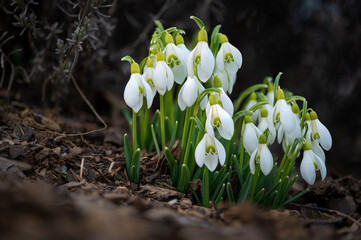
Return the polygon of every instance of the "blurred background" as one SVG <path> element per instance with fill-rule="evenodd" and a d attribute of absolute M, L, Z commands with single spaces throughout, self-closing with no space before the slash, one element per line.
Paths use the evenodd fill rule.
<path fill-rule="evenodd" d="M 234 100 L 238 92 L 253 84 L 261 82 L 265 76 L 276 76 L 278 72 L 283 72 L 280 85 L 298 95 L 306 97 L 309 105 L 317 112 L 320 119 L 329 129 L 333 137 L 333 148 L 325 154 L 330 174 L 352 174 L 360 177 L 361 133 L 361 2 L 356 0 L 290 0 L 276 1 L 164 0 L 147 1 L 143 0 L 85 1 L 63 1 L 1 0 L 0 5 L 0 32 L 1 74 L 2 78 L 0 94 L 7 101 L 15 100 L 49 109 L 58 109 L 61 114 L 71 115 L 79 111 L 89 111 L 87 107 L 67 77 L 67 72 L 72 71 L 78 83 L 95 107 L 107 120 L 110 125 L 116 125 L 114 114 L 124 104 L 122 97 L 124 88 L 129 78 L 129 63 L 119 61 L 123 56 L 130 55 L 139 63 L 148 53 L 149 41 L 154 29 L 153 20 L 160 20 L 166 28 L 175 26 L 186 31 L 185 40 L 188 45 L 199 29 L 189 17 L 195 15 L 203 20 L 209 32 L 218 24 L 222 25 L 221 32 L 227 35 L 231 43 L 239 49 L 243 56 L 243 61 L 232 96 Z M 83 26 L 84 34 L 79 33 L 79 26 Z M 75 51 L 79 56 L 75 63 Z"/>

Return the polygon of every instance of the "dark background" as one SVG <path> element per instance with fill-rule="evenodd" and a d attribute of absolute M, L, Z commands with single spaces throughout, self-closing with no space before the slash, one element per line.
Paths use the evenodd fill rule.
<path fill-rule="evenodd" d="M 222 25 L 221 32 L 227 35 L 231 43 L 239 49 L 243 56 L 243 64 L 240 70 L 232 97 L 235 98 L 238 92 L 253 84 L 261 82 L 265 76 L 276 76 L 278 72 L 284 72 L 280 84 L 295 94 L 306 97 L 309 105 L 317 112 L 320 119 L 329 129 L 333 137 L 333 147 L 326 155 L 327 165 L 331 173 L 360 175 L 361 129 L 360 87 L 361 69 L 361 2 L 356 0 L 334 0 L 248 1 L 219 1 L 215 0 L 195 1 L 158 0 L 154 1 L 132 0 L 122 1 L 113 1 L 113 7 L 108 12 L 112 16 L 104 20 L 109 24 L 108 35 L 96 49 L 86 49 L 82 52 L 74 73 L 81 87 L 101 114 L 110 118 L 115 100 L 121 107 L 124 87 L 129 77 L 129 63 L 119 61 L 125 55 L 131 55 L 138 63 L 146 56 L 150 37 L 154 29 L 153 20 L 158 19 L 167 27 L 175 26 L 186 31 L 185 41 L 189 44 L 193 36 L 197 31 L 197 26 L 189 17 L 194 14 L 204 21 L 209 32 L 218 24 Z M 42 63 L 46 70 L 33 73 L 30 83 L 26 83 L 17 75 L 9 95 L 35 105 L 60 108 L 63 114 L 71 114 L 81 110 L 89 111 L 70 83 L 50 82 L 47 86 L 47 96 L 42 101 L 40 91 L 46 78 L 51 73 L 56 62 L 55 54 L 56 42 L 45 44 L 49 53 Z M 22 65 L 29 73 L 34 66 L 36 52 L 28 40 L 30 34 L 19 35 L 20 29 L 13 26 L 14 16 L 5 14 L 1 10 L 0 19 L 1 33 L 7 31 L 16 37 L 4 46 L 6 51 L 19 45 L 23 48 Z M 63 31 L 57 35 L 62 39 L 69 38 L 74 30 L 74 20 L 60 11 L 56 1 L 40 1 L 38 5 L 34 5 L 32 9 L 41 22 L 50 24 L 58 22 Z M 0 1 L 0 8 L 9 7 L 10 1 Z M 6 82 L 2 89 L 2 95 L 6 90 Z M 63 8 L 68 5 L 62 3 Z"/>

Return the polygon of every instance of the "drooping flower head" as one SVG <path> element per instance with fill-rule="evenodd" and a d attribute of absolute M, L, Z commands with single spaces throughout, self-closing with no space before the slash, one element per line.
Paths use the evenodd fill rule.
<path fill-rule="evenodd" d="M 221 91 L 220 93 L 216 92 L 213 93 L 216 99 L 216 101 L 231 117 L 233 116 L 234 108 L 232 100 L 229 97 L 225 92 L 223 89 L 223 87 L 221 79 L 216 75 L 214 78 L 213 83 L 213 87 L 216 88 L 220 89 Z M 211 106 L 209 102 L 208 101 L 206 109 L 206 113 L 208 112 Z"/>
<path fill-rule="evenodd" d="M 210 107 L 208 111 L 206 112 L 207 116 L 206 121 L 206 129 L 209 134 L 213 137 L 214 137 L 214 132 L 213 127 L 217 128 L 220 135 L 224 138 L 228 140 L 232 138 L 234 131 L 234 123 L 232 118 L 218 103 L 215 96 L 212 93 L 209 98 Z"/>
<path fill-rule="evenodd" d="M 306 142 L 303 147 L 304 151 L 303 154 L 303 158 L 301 162 L 300 168 L 300 172 L 303 179 L 309 184 L 314 184 L 316 177 L 316 170 L 320 170 L 322 181 L 326 176 L 327 172 L 325 164 L 311 149 L 311 147 L 310 143 L 306 141 Z"/>
<path fill-rule="evenodd" d="M 328 151 L 332 146 L 332 138 L 330 133 L 326 127 L 320 122 L 317 115 L 315 111 L 311 111 L 310 115 L 311 119 L 312 127 L 312 134 L 311 138 L 314 139 L 318 139 L 320 144 L 322 147 L 323 148 Z"/>
<path fill-rule="evenodd" d="M 190 51 L 186 46 L 184 43 L 184 41 L 183 37 L 179 34 L 177 34 L 176 39 L 176 43 L 177 47 L 178 47 L 182 50 L 184 55 L 186 55 L 186 60 L 187 62 L 190 52 Z"/>
<path fill-rule="evenodd" d="M 199 81 L 193 76 L 188 76 L 188 77 L 186 81 L 181 88 L 178 95 L 178 104 L 180 108 L 182 111 L 187 107 L 191 107 L 196 101 L 198 97 L 205 89 Z M 207 102 L 207 98 L 205 96 L 201 101 L 200 105 L 202 110 L 204 110 L 206 106 Z"/>
<path fill-rule="evenodd" d="M 172 87 L 174 82 L 174 76 L 171 70 L 168 66 L 165 61 L 165 57 L 163 52 L 158 52 L 157 57 L 157 63 L 154 71 L 153 80 L 155 87 L 157 90 L 159 94 L 164 95 L 167 90 L 169 91 Z"/>
<path fill-rule="evenodd" d="M 259 140 L 258 139 L 261 134 L 261 131 L 256 127 L 252 121 L 252 118 L 248 115 L 247 114 L 244 118 L 245 129 L 243 135 L 243 144 L 248 154 L 251 155 L 257 147 L 259 142 Z"/>
<path fill-rule="evenodd" d="M 152 91 L 152 97 L 154 98 L 155 95 L 157 91 L 155 87 L 153 79 L 154 79 L 154 71 L 153 62 L 149 57 L 147 60 L 147 65 L 146 63 L 147 68 L 145 69 L 144 70 L 142 77 L 149 85 Z"/>
<path fill-rule="evenodd" d="M 227 73 L 231 73 L 235 74 L 241 66 L 242 64 L 242 56 L 239 50 L 229 43 L 227 36 L 223 34 L 219 33 L 219 37 L 221 44 L 221 46 L 217 54 L 216 60 L 216 64 L 218 69 L 226 71 Z"/>
<path fill-rule="evenodd" d="M 262 107 L 261 111 L 261 115 L 260 120 L 258 125 L 258 129 L 262 132 L 266 131 L 267 128 L 269 131 L 268 137 L 267 140 L 267 144 L 270 145 L 275 141 L 276 135 L 276 131 L 274 125 L 273 126 L 272 116 L 268 114 L 268 112 L 266 108 L 264 107 Z"/>
<path fill-rule="evenodd" d="M 325 162 L 326 157 L 324 152 L 322 148 L 320 147 L 319 140 L 312 137 L 312 123 L 311 118 L 309 113 L 307 111 L 305 118 L 305 123 L 307 124 L 307 128 L 304 128 L 304 135 L 307 141 L 311 144 L 311 148 L 314 153 L 324 162 Z"/>
<path fill-rule="evenodd" d="M 195 48 L 191 52 L 188 58 L 187 66 L 188 70 L 188 74 L 192 76 L 197 76 L 199 80 L 203 82 L 207 82 L 211 76 L 213 72 L 215 64 L 215 60 L 213 55 L 208 45 L 208 40 L 207 33 L 203 27 L 199 32 L 198 37 L 198 42 Z"/>
<path fill-rule="evenodd" d="M 171 69 L 173 73 L 175 82 L 179 84 L 182 84 L 188 74 L 187 71 L 187 62 L 188 54 L 185 52 L 179 47 L 174 44 L 174 40 L 170 33 L 166 33 L 165 38 L 166 48 L 165 46 L 164 52 L 166 61 L 168 65 Z"/>
<path fill-rule="evenodd" d="M 215 138 L 211 136 L 207 133 L 205 133 L 202 139 L 197 146 L 195 152 L 195 159 L 198 166 L 201 167 L 205 164 L 207 168 L 211 171 L 215 170 L 217 166 L 219 161 L 222 167 L 224 165 L 225 161 L 226 154 L 225 149 L 221 143 Z"/>
<path fill-rule="evenodd" d="M 147 101 L 147 106 L 149 109 L 152 104 L 153 98 L 152 90 L 146 81 L 141 77 L 139 65 L 137 63 L 133 62 L 131 65 L 131 76 L 125 88 L 124 93 L 124 99 L 127 105 L 132 108 L 137 113 L 142 106 L 143 104 L 143 97 L 146 97 Z"/>
<path fill-rule="evenodd" d="M 268 175 L 270 173 L 272 169 L 274 164 L 273 157 L 270 151 L 267 146 L 266 142 L 266 138 L 264 134 L 262 134 L 259 138 L 259 142 L 258 146 L 253 152 L 250 157 L 250 161 L 249 163 L 250 169 L 252 174 L 255 174 L 256 170 L 256 163 L 260 164 L 261 171 L 262 171 L 264 175 Z"/>

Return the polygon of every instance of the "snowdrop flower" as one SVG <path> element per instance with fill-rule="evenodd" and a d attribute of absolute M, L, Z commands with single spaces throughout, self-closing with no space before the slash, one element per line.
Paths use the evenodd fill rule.
<path fill-rule="evenodd" d="M 216 58 L 216 62 L 217 66 L 220 70 L 224 70 L 229 73 L 236 73 L 241 66 L 242 64 L 242 56 L 239 50 L 229 43 L 228 38 L 223 34 L 219 34 L 219 38 L 221 43 L 221 46 L 217 54 Z"/>
<path fill-rule="evenodd" d="M 153 61 L 149 58 L 147 60 L 147 65 L 146 63 L 147 68 L 143 70 L 145 71 L 144 72 L 142 76 L 142 77 L 149 85 L 151 89 L 152 93 L 152 95 L 153 99 L 156 93 L 156 90 L 153 79 L 154 71 L 153 65 Z"/>
<path fill-rule="evenodd" d="M 257 96 L 255 92 L 252 92 L 248 98 L 248 100 L 245 106 L 244 105 L 244 110 L 248 110 L 253 106 L 258 103 L 257 98 Z M 256 123 L 259 117 L 259 110 L 256 110 L 252 116 L 252 121 Z"/>
<path fill-rule="evenodd" d="M 278 129 L 280 138 L 278 138 L 278 141 L 281 142 L 283 136 L 283 132 L 281 135 L 280 132 L 285 131 L 286 136 L 291 136 L 297 124 L 295 117 L 292 111 L 291 106 L 287 104 L 286 99 L 285 101 L 283 90 L 279 88 L 277 92 L 277 101 L 273 109 L 273 118 L 274 124 L 281 123 L 279 124 L 278 125 Z"/>
<path fill-rule="evenodd" d="M 326 127 L 320 122 L 316 113 L 317 112 L 312 111 L 310 114 L 312 126 L 312 134 L 311 139 L 315 139 L 319 141 L 320 145 L 327 151 L 332 147 L 332 138 L 330 133 Z"/>
<path fill-rule="evenodd" d="M 172 72 L 171 70 L 166 63 L 165 60 L 163 52 L 159 52 L 157 56 L 157 63 L 154 71 L 153 80 L 155 87 L 159 93 L 159 94 L 164 95 L 166 91 L 171 89 L 173 85 L 174 81 L 174 77 Z"/>
<path fill-rule="evenodd" d="M 186 53 L 177 46 L 174 43 L 174 41 L 172 37 L 168 32 L 165 37 L 166 46 L 164 50 L 165 58 L 168 65 L 171 69 L 173 73 L 175 82 L 179 84 L 183 83 L 188 73 L 187 72 L 187 62 L 188 54 Z"/>
<path fill-rule="evenodd" d="M 303 155 L 303 160 L 302 158 L 300 169 L 301 175 L 305 181 L 309 184 L 314 184 L 316 178 L 316 174 L 315 172 L 316 170 L 320 170 L 322 181 L 326 176 L 327 172 L 325 164 L 311 149 L 311 147 L 310 143 L 306 141 L 306 142 L 303 147 L 304 150 Z"/>
<path fill-rule="evenodd" d="M 313 139 L 312 136 L 312 125 L 311 118 L 309 113 L 306 113 L 305 120 L 306 125 L 307 123 L 307 130 L 304 134 L 306 139 L 311 145 L 311 149 L 324 163 L 325 161 L 325 154 L 323 150 L 320 146 L 317 139 Z"/>
<path fill-rule="evenodd" d="M 221 143 L 215 138 L 214 138 L 207 133 L 205 133 L 202 139 L 197 146 L 195 152 L 195 159 L 198 166 L 201 167 L 205 164 L 207 168 L 211 171 L 215 170 L 217 166 L 219 161 L 222 167 L 224 165 L 225 161 L 226 154 L 225 149 Z"/>
<path fill-rule="evenodd" d="M 149 109 L 152 104 L 153 98 L 152 90 L 146 81 L 141 77 L 140 73 L 140 69 L 138 64 L 134 62 L 134 63 L 131 64 L 131 76 L 125 88 L 124 93 L 124 99 L 127 105 L 133 109 L 136 113 L 139 111 L 143 104 L 143 97 L 146 97 L 147 101 L 147 106 Z"/>
<path fill-rule="evenodd" d="M 224 138 L 228 140 L 230 140 L 232 137 L 234 133 L 234 123 L 232 118 L 218 103 L 216 98 L 212 93 L 209 98 L 210 107 L 207 113 L 206 124 L 206 130 L 213 138 L 214 136 L 214 132 L 213 127 L 217 128 L 220 135 Z"/>
<path fill-rule="evenodd" d="M 176 39 L 176 43 L 177 47 L 178 47 L 182 50 L 184 55 L 186 55 L 186 56 L 187 61 L 190 53 L 190 50 L 185 46 L 183 37 L 179 34 L 177 34 Z"/>
<path fill-rule="evenodd" d="M 302 137 L 301 129 L 300 124 L 300 119 L 298 113 L 299 113 L 299 109 L 296 103 L 295 102 L 291 108 L 293 115 L 293 120 L 295 123 L 295 125 L 292 131 L 285 132 L 284 130 L 285 130 L 283 125 L 280 126 L 279 131 L 278 139 L 279 143 L 282 141 L 282 137 L 284 142 L 285 140 L 285 145 L 293 144 L 296 138 L 298 138 Z"/>
<path fill-rule="evenodd" d="M 261 134 L 261 131 L 256 127 L 252 121 L 252 118 L 248 115 L 247 114 L 244 118 L 245 128 L 243 135 L 243 144 L 248 154 L 251 155 L 257 147 L 259 142 L 258 138 Z"/>
<path fill-rule="evenodd" d="M 266 108 L 264 107 L 262 107 L 261 111 L 261 115 L 260 120 L 258 125 L 258 129 L 262 132 L 264 132 L 267 128 L 269 131 L 269 136 L 268 134 L 267 144 L 270 145 L 275 141 L 276 135 L 276 131 L 274 125 L 273 126 L 272 116 L 268 114 L 268 112 Z"/>
<path fill-rule="evenodd" d="M 187 107 L 191 107 L 196 101 L 198 97 L 205 89 L 202 85 L 195 77 L 189 76 L 188 77 L 186 81 L 181 88 L 178 95 L 178 104 L 180 108 L 182 111 Z M 201 101 L 200 105 L 202 110 L 204 110 L 206 106 L 207 102 L 207 98 L 205 96 Z"/>
<path fill-rule="evenodd" d="M 268 87 L 267 93 L 266 95 L 268 102 L 269 100 L 270 105 L 274 106 L 273 105 L 274 99 L 274 87 L 273 83 L 269 82 Z"/>
<path fill-rule="evenodd" d="M 211 76 L 213 72 L 215 64 L 215 60 L 213 55 L 208 45 L 207 33 L 204 28 L 199 31 L 198 38 L 198 42 L 195 48 L 190 52 L 187 63 L 188 73 L 193 76 L 196 75 L 199 79 L 199 80 L 206 83 Z"/>
<path fill-rule="evenodd" d="M 259 142 L 258 146 L 253 152 L 251 155 L 249 165 L 250 163 L 250 169 L 252 174 L 255 174 L 256 168 L 256 162 L 260 164 L 261 171 L 262 171 L 264 175 L 268 175 L 271 171 L 273 167 L 274 163 L 273 161 L 273 157 L 270 151 L 267 146 L 266 141 L 266 136 L 262 134 L 259 138 Z"/>
<path fill-rule="evenodd" d="M 216 92 L 213 93 L 213 94 L 216 98 L 217 103 L 221 105 L 224 110 L 232 117 L 233 116 L 234 108 L 232 100 L 229 97 L 224 91 L 222 87 L 223 86 L 221 80 L 220 80 L 217 75 L 214 79 L 213 83 L 213 87 L 216 88 L 220 89 L 221 91 L 220 93 Z M 207 114 L 211 106 L 209 102 L 208 101 L 206 109 L 206 112 Z"/>

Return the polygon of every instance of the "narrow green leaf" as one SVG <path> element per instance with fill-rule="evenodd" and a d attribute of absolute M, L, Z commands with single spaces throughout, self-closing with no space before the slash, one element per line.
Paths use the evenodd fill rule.
<path fill-rule="evenodd" d="M 258 109 L 267 104 L 269 104 L 269 102 L 267 101 L 262 101 L 260 102 L 259 102 L 251 107 L 249 110 L 253 112 L 254 112 Z"/>
<path fill-rule="evenodd" d="M 228 198 L 231 204 L 235 204 L 235 201 L 233 191 L 230 183 L 228 182 L 226 187 L 227 191 Z"/>
<path fill-rule="evenodd" d="M 194 20 L 197 24 L 199 28 L 200 29 L 205 28 L 205 25 L 202 20 L 195 16 L 191 16 L 190 19 Z"/>
<path fill-rule="evenodd" d="M 179 192 L 185 192 L 187 190 L 189 183 L 190 177 L 190 173 L 188 168 L 186 164 L 183 164 L 181 168 L 181 175 L 178 184 L 178 188 L 177 188 Z"/>
<path fill-rule="evenodd" d="M 222 184 L 222 186 L 217 197 L 214 202 L 215 202 L 216 207 L 222 200 L 223 199 L 222 196 L 225 190 L 225 184 Z"/>
<path fill-rule="evenodd" d="M 204 169 L 202 181 L 202 205 L 205 207 L 209 208 L 209 171 L 207 167 L 205 168 Z"/>
<path fill-rule="evenodd" d="M 299 193 L 293 197 L 283 203 L 282 206 L 284 206 L 291 202 L 292 202 L 303 195 L 309 191 L 308 187 L 307 189 L 306 189 L 303 191 Z"/>
<path fill-rule="evenodd" d="M 163 32 L 164 30 L 164 28 L 162 24 L 159 20 L 155 20 L 154 22 L 157 27 L 159 30 L 159 32 Z"/>
<path fill-rule="evenodd" d="M 127 61 L 131 64 L 135 62 L 132 57 L 128 56 L 123 56 L 125 57 L 121 58 L 121 61 Z"/>
<path fill-rule="evenodd" d="M 279 84 L 279 82 L 280 78 L 283 73 L 281 72 L 280 71 L 276 77 L 275 81 L 274 82 L 274 99 L 273 106 L 274 106 L 277 100 L 277 92 Z"/>
<path fill-rule="evenodd" d="M 197 169 L 192 179 L 192 180 L 199 179 L 200 179 L 204 170 L 204 166 L 205 168 L 204 164 L 203 167 Z"/>
<path fill-rule="evenodd" d="M 222 184 L 221 181 L 225 175 L 226 173 L 227 167 L 225 164 L 221 169 L 220 171 L 215 178 L 211 181 L 210 186 L 210 191 L 212 191 L 217 188 L 217 186 Z"/>
<path fill-rule="evenodd" d="M 171 146 L 173 145 L 175 140 L 178 128 L 178 121 L 175 121 L 174 127 L 171 138 L 170 145 Z"/>
<path fill-rule="evenodd" d="M 245 202 L 248 198 L 251 191 L 253 181 L 253 177 L 252 173 L 249 173 L 245 182 L 242 186 L 242 187 L 239 193 L 238 202 L 239 204 Z"/>
<path fill-rule="evenodd" d="M 172 170 L 177 163 L 177 162 L 174 158 L 173 154 L 171 152 L 168 147 L 166 147 L 164 148 L 165 156 L 171 169 Z"/>
<path fill-rule="evenodd" d="M 216 56 L 217 53 L 220 45 L 220 41 L 218 35 L 219 31 L 221 27 L 221 25 L 217 25 L 213 30 L 211 35 L 210 48 L 214 56 Z"/>
<path fill-rule="evenodd" d="M 130 177 L 131 171 L 132 156 L 131 149 L 128 136 L 127 134 L 124 134 L 124 148 L 125 154 L 126 166 L 128 177 Z"/>
<path fill-rule="evenodd" d="M 156 133 L 155 133 L 153 124 L 151 124 L 151 131 L 154 144 L 155 145 L 158 156 L 160 155 L 160 150 L 159 145 L 157 139 Z"/>
<path fill-rule="evenodd" d="M 211 200 L 215 200 L 215 198 L 220 194 L 218 194 L 222 186 L 223 185 L 224 185 L 230 174 L 228 171 L 226 174 L 221 180 L 214 191 L 213 192 L 211 198 Z"/>
<path fill-rule="evenodd" d="M 194 120 L 194 121 L 196 124 L 199 130 L 201 130 L 204 134 L 205 130 L 204 127 L 202 123 L 198 117 L 191 117 L 190 119 Z"/>
<path fill-rule="evenodd" d="M 173 186 L 177 186 L 178 180 L 178 166 L 176 163 L 175 165 L 171 170 L 171 176 L 172 184 Z"/>
<path fill-rule="evenodd" d="M 242 110 L 233 115 L 233 120 L 234 122 L 238 120 L 238 119 L 247 115 L 252 115 L 253 113 L 252 111 L 246 110 Z"/>
<path fill-rule="evenodd" d="M 265 191 L 265 190 L 263 187 L 255 196 L 253 199 L 253 202 L 257 204 L 258 204 L 262 197 Z"/>
<path fill-rule="evenodd" d="M 197 204 L 198 205 L 202 205 L 202 203 L 198 196 L 197 195 L 197 194 L 192 186 L 192 185 L 190 182 L 189 185 L 194 196 L 196 200 Z"/>
<path fill-rule="evenodd" d="M 140 152 L 141 152 L 139 148 L 135 151 L 133 158 L 132 165 L 132 169 L 134 166 L 134 170 L 132 172 L 133 176 L 133 180 L 135 183 L 139 183 L 139 179 L 140 165 Z"/>
<path fill-rule="evenodd" d="M 147 59 L 150 57 L 145 57 L 147 58 L 144 58 L 140 64 L 140 72 L 142 73 L 147 62 Z"/>

